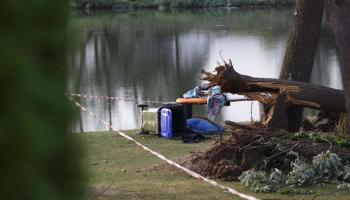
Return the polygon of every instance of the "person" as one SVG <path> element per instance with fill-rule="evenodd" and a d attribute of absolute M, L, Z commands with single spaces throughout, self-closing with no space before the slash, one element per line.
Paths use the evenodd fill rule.
<path fill-rule="evenodd" d="M 221 91 L 221 90 L 220 86 L 215 86 L 211 88 L 211 95 L 208 96 L 207 100 L 208 118 L 213 121 L 215 121 L 216 118 L 219 113 L 221 108 L 225 105 L 225 103 L 227 100 L 226 96 Z"/>

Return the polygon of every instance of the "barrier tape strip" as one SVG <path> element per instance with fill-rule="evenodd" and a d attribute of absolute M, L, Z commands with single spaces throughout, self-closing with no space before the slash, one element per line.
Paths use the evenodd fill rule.
<path fill-rule="evenodd" d="M 85 95 L 80 94 L 76 94 L 72 93 L 73 94 L 67 94 L 67 96 L 71 97 L 75 96 L 76 97 L 83 98 L 100 99 L 113 100 L 130 101 L 138 103 L 142 102 L 143 103 L 153 103 L 160 104 L 169 103 L 170 101 L 167 102 L 163 101 L 144 100 L 142 100 L 130 99 L 118 97 L 104 96 Z M 254 99 L 240 98 L 242 99 L 230 99 L 229 102 L 233 102 L 248 101 L 257 101 Z"/>
<path fill-rule="evenodd" d="M 121 136 L 134 143 L 142 148 L 146 151 L 147 151 L 156 156 L 162 160 L 173 166 L 174 166 L 179 169 L 180 169 L 189 175 L 195 178 L 203 181 L 213 186 L 218 187 L 234 195 L 236 195 L 244 199 L 249 200 L 259 200 L 258 198 L 242 193 L 239 192 L 229 187 L 220 184 L 213 180 L 207 178 L 182 166 L 179 164 L 167 158 L 161 154 L 152 150 L 134 139 L 126 134 L 120 131 L 113 128 L 110 124 L 103 120 L 92 112 L 71 98 L 69 98 L 74 104 L 82 110 L 88 113 L 93 117 L 102 123 L 107 127 L 116 132 Z"/>
<path fill-rule="evenodd" d="M 74 94 L 68 94 L 66 95 L 71 97 L 73 96 L 83 98 L 101 99 L 112 100 L 116 100 L 129 101 L 139 103 L 137 102 L 150 103 L 157 103 L 161 104 L 166 102 L 158 101 L 153 101 L 141 100 L 141 101 L 134 99 L 130 99 L 118 97 L 101 96 L 88 95 L 76 94 L 72 93 Z"/>

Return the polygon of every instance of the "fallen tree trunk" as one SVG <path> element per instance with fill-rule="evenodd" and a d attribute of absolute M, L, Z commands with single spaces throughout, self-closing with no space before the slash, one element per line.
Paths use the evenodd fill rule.
<path fill-rule="evenodd" d="M 278 94 L 286 96 L 286 103 L 288 104 L 322 110 L 327 110 L 339 112 L 346 112 L 343 90 L 340 90 L 326 87 L 303 82 L 268 78 L 258 78 L 240 74 L 234 70 L 231 60 L 230 62 L 219 66 L 215 69 L 216 73 L 215 74 L 204 71 L 201 72 L 206 76 L 201 79 L 209 81 L 213 84 L 221 86 L 222 91 L 237 94 L 244 95 L 252 99 L 254 99 L 263 103 L 273 105 Z"/>

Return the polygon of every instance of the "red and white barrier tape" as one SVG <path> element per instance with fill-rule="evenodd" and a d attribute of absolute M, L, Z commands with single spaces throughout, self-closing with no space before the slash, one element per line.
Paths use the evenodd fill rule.
<path fill-rule="evenodd" d="M 244 199 L 249 200 L 259 200 L 259 199 L 252 196 L 246 195 L 248 194 L 241 193 L 229 187 L 220 184 L 213 180 L 211 180 L 197 173 L 190 170 L 171 160 L 167 158 L 161 154 L 152 150 L 134 139 L 126 134 L 113 128 L 110 124 L 103 120 L 92 112 L 87 109 L 77 102 L 75 101 L 71 98 L 69 98 L 74 104 L 82 110 L 85 111 L 105 125 L 107 127 L 116 132 L 121 136 L 125 138 L 130 141 L 134 142 L 134 143 L 142 148 L 146 151 L 147 151 L 156 156 L 162 160 L 173 166 L 174 166 L 179 169 L 180 169 L 188 174 L 193 177 L 203 181 L 207 183 L 216 187 L 218 187 L 230 193 L 238 196 Z"/>
<path fill-rule="evenodd" d="M 146 101 L 142 100 L 141 101 L 134 99 L 130 99 L 118 97 L 102 96 L 87 95 L 77 94 L 67 94 L 67 96 L 71 97 L 76 96 L 74 97 L 85 98 L 98 99 L 115 100 L 129 101 L 134 102 L 152 103 L 154 103 L 161 104 L 166 102 L 158 101 L 152 101 L 144 100 Z"/>

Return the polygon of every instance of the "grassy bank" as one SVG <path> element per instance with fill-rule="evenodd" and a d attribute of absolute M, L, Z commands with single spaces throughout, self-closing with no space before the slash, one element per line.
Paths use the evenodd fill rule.
<path fill-rule="evenodd" d="M 85 153 L 82 165 L 84 166 L 88 174 L 88 190 L 87 194 L 93 199 L 132 199 L 136 200 L 141 199 L 204 199 L 241 199 L 195 179 L 178 170 L 167 166 L 162 161 L 128 141 L 114 133 L 109 132 L 107 133 L 87 133 L 77 134 L 77 139 L 84 147 Z M 167 140 L 150 135 L 137 135 L 134 130 L 127 133 L 128 134 L 155 150 L 172 159 L 177 159 L 181 158 L 193 151 L 199 150 L 209 146 L 212 141 L 196 144 L 183 144 L 177 140 Z M 246 191 L 238 182 L 224 182 L 223 184 L 230 186 L 242 192 L 248 193 L 263 199 L 312 199 L 315 195 L 299 195 L 289 196 L 272 193 L 268 194 L 258 194 Z M 342 200 L 349 199 L 350 193 L 337 193 L 335 192 L 330 195 L 322 196 L 318 196 L 314 199 L 325 200 L 337 199 Z M 331 192 L 334 186 L 328 185 L 315 188 L 316 194 L 323 194 Z"/>
<path fill-rule="evenodd" d="M 71 6 L 78 8 L 88 8 L 97 9 L 101 8 L 120 9 L 148 8 L 158 9 L 169 8 L 197 8 L 220 7 L 274 7 L 291 6 L 295 0 L 71 0 Z"/>

